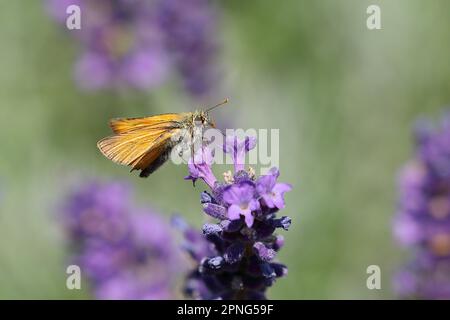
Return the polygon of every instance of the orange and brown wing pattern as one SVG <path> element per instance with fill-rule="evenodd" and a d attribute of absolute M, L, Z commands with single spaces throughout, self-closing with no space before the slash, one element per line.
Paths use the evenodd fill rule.
<path fill-rule="evenodd" d="M 167 149 L 171 143 L 170 138 L 181 129 L 188 114 L 165 114 L 155 116 L 142 118 L 120 119 L 111 120 L 111 126 L 116 135 L 105 138 L 99 141 L 97 145 L 101 152 L 109 159 L 116 163 L 124 165 L 132 166 L 132 170 L 144 170 L 152 165 L 156 161 L 161 163 L 153 165 L 153 171 L 167 159 Z"/>
<path fill-rule="evenodd" d="M 189 115 L 189 113 L 168 113 L 166 114 L 156 115 L 151 117 L 131 118 L 124 118 L 114 119 L 110 120 L 110 126 L 115 134 L 119 134 L 143 129 L 160 128 L 158 129 L 170 128 L 184 121 Z"/>

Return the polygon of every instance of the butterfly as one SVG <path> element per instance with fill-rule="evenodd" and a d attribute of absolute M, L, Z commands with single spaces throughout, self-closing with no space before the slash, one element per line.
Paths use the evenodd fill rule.
<path fill-rule="evenodd" d="M 104 138 L 98 141 L 97 145 L 102 154 L 115 163 L 132 167 L 131 171 L 137 170 L 141 170 L 139 177 L 147 177 L 159 168 L 167 161 L 174 146 L 178 144 L 187 133 L 192 142 L 194 137 L 196 125 L 200 124 L 201 128 L 215 127 L 214 121 L 209 114 L 211 110 L 228 102 L 226 98 L 224 101 L 206 110 L 197 110 L 193 112 L 175 113 L 168 113 L 145 117 L 112 119 L 109 124 L 115 135 Z"/>

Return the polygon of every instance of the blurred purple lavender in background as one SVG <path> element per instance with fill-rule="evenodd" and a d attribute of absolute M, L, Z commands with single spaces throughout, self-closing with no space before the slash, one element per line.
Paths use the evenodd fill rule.
<path fill-rule="evenodd" d="M 220 221 L 219 223 L 206 223 L 203 227 L 203 236 L 177 218 L 176 224 L 185 236 L 185 247 L 198 266 L 188 275 L 185 286 L 186 295 L 198 299 L 266 299 L 266 289 L 274 283 L 276 278 L 287 275 L 287 266 L 272 261 L 284 243 L 283 236 L 273 234 L 278 227 L 287 231 L 291 223 L 291 218 L 284 216 L 278 219 L 275 214 L 284 207 L 284 193 L 291 190 L 290 184 L 276 182 L 279 175 L 278 169 L 274 168 L 268 174 L 256 178 L 252 169 L 244 171 L 244 154 L 255 146 L 257 140 L 247 137 L 242 140 L 232 136 L 226 140 L 224 151 L 231 154 L 237 171 L 225 173 L 225 182 L 218 182 L 211 171 L 211 150 L 204 146 L 189 164 L 189 176 L 185 178 L 191 180 L 201 179 L 212 188 L 210 192 L 204 191 L 201 195 L 201 203 L 206 214 Z"/>
<path fill-rule="evenodd" d="M 82 89 L 91 90 L 128 87 L 143 90 L 153 88 L 163 83 L 168 77 L 170 71 L 178 71 L 188 91 L 195 96 L 206 95 L 212 88 L 216 79 L 214 57 L 216 53 L 216 18 L 215 10 L 207 0 L 159 0 L 155 1 L 135 0 L 106 0 L 98 1 L 76 0 L 47 0 L 47 11 L 55 20 L 65 25 L 67 16 L 66 9 L 71 3 L 81 7 L 81 30 L 72 30 L 71 33 L 80 41 L 83 51 L 75 65 L 75 77 L 78 84 Z"/>
<path fill-rule="evenodd" d="M 65 20 L 68 16 L 66 9 L 69 4 L 77 4 L 81 10 L 81 30 L 74 30 L 70 31 L 81 43 L 83 51 L 75 66 L 75 76 L 77 83 L 82 89 L 95 90 L 108 88 L 129 87 L 140 89 L 151 88 L 163 82 L 167 74 L 168 63 L 155 21 L 155 7 L 154 2 L 139 0 L 106 0 L 98 1 L 76 0 L 48 0 L 48 11 L 58 21 L 65 24 Z"/>
<path fill-rule="evenodd" d="M 165 299 L 174 298 L 173 289 L 175 275 L 179 270 L 179 253 L 173 241 L 170 225 L 152 210 L 135 208 L 131 204 L 129 187 L 120 183 L 91 183 L 82 187 L 70 196 L 65 207 L 63 221 L 69 236 L 69 240 L 75 252 L 72 262 L 81 267 L 82 275 L 88 279 L 95 297 L 99 299 Z"/>
<path fill-rule="evenodd" d="M 217 39 L 218 35 L 216 22 L 218 17 L 214 9 L 211 5 L 211 1 L 205 0 L 160 0 L 158 8 L 158 22 L 162 32 L 167 50 L 173 58 L 176 66 L 184 81 L 185 86 L 188 91 L 195 95 L 203 95 L 209 92 L 217 81 L 217 72 L 215 59 L 217 51 Z"/>
<path fill-rule="evenodd" d="M 394 234 L 401 243 L 414 250 L 414 258 L 396 277 L 394 282 L 395 288 L 401 297 L 407 297 L 429 299 L 450 299 L 450 114 L 446 114 L 439 128 L 434 128 L 431 122 L 425 121 L 419 124 L 416 131 L 417 152 L 414 160 L 405 167 L 401 173 L 399 182 L 400 196 L 398 210 L 394 222 Z"/>

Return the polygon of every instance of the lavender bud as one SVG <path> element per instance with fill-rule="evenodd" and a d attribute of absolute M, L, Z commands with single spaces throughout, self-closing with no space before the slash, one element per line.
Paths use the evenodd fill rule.
<path fill-rule="evenodd" d="M 202 227 L 203 233 L 203 234 L 208 235 L 218 234 L 218 233 L 222 232 L 222 228 L 219 225 L 215 224 L 204 224 L 203 229 Z"/>
<path fill-rule="evenodd" d="M 226 217 L 226 208 L 220 205 L 211 203 L 207 203 L 203 204 L 203 211 L 210 216 L 217 219 L 225 219 Z"/>
<path fill-rule="evenodd" d="M 272 249 L 267 248 L 262 242 L 256 242 L 253 246 L 253 248 L 255 252 L 261 260 L 266 262 L 270 261 L 275 258 L 276 254 L 276 252 Z"/>
<path fill-rule="evenodd" d="M 239 242 L 231 244 L 225 251 L 224 256 L 225 261 L 230 264 L 234 264 L 240 261 L 244 255 L 244 251 L 245 249 L 243 244 Z"/>
<path fill-rule="evenodd" d="M 287 231 L 289 228 L 291 224 L 291 218 L 286 216 L 284 216 L 278 219 L 273 219 L 273 226 L 277 228 L 282 228 Z"/>

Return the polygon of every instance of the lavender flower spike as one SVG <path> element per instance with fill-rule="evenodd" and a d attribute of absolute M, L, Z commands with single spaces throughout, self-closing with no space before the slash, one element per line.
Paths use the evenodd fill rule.
<path fill-rule="evenodd" d="M 184 290 L 187 296 L 198 299 L 266 299 L 266 291 L 278 278 L 287 275 L 287 267 L 274 261 L 276 254 L 284 245 L 284 238 L 273 233 L 277 228 L 288 229 L 292 220 L 286 216 L 277 219 L 277 212 L 285 206 L 283 194 L 292 189 L 290 185 L 276 182 L 279 170 L 273 168 L 268 176 L 254 177 L 253 172 L 244 170 L 243 161 L 246 152 L 255 146 L 257 140 L 247 137 L 242 141 L 233 136 L 227 138 L 225 149 L 232 154 L 236 171 L 223 182 L 214 180 L 214 184 L 209 181 L 210 192 L 204 191 L 201 195 L 201 202 L 205 213 L 218 220 L 218 223 L 208 223 L 203 226 L 202 233 L 198 232 L 182 223 L 182 228 L 186 241 L 185 247 L 198 265 L 190 273 L 186 280 Z M 205 174 L 199 174 L 190 164 L 189 171 L 193 177 L 199 177 L 206 181 Z M 202 172 L 212 173 L 209 162 L 202 162 Z"/>
<path fill-rule="evenodd" d="M 397 215 L 394 220 L 394 234 L 402 244 L 414 250 L 414 257 L 396 276 L 394 285 L 400 297 L 406 297 L 426 299 L 450 299 L 450 114 L 447 114 L 439 128 L 434 129 L 432 125 L 422 122 L 417 128 L 417 152 L 412 162 L 408 164 L 401 173 L 399 183 L 400 196 Z"/>

